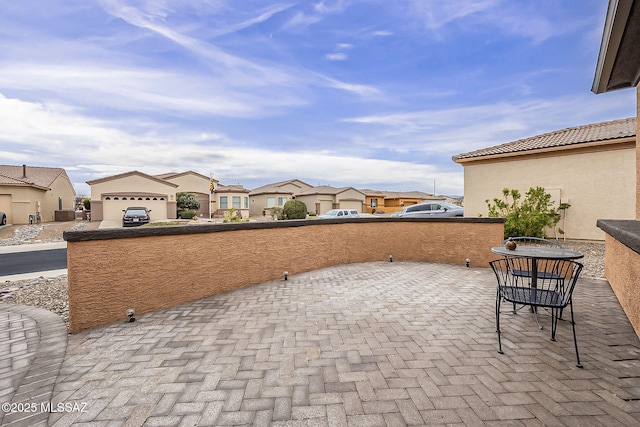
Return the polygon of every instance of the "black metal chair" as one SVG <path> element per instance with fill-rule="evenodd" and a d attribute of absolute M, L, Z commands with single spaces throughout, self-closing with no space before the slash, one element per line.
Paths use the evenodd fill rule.
<path fill-rule="evenodd" d="M 571 314 L 571 321 L 577 362 L 576 366 L 582 368 L 580 361 L 576 336 L 574 316 L 572 304 L 572 294 L 583 265 L 571 260 L 537 259 L 537 270 L 538 274 L 527 277 L 514 275 L 513 271 L 524 270 L 533 271 L 532 260 L 528 258 L 509 258 L 491 261 L 490 265 L 496 276 L 498 284 L 496 298 L 496 330 L 498 335 L 499 353 L 503 354 L 501 342 L 500 317 L 500 306 L 503 301 L 530 307 L 537 312 L 538 306 L 547 309 L 551 312 L 551 340 L 555 341 L 557 325 L 563 309 L 569 305 Z"/>
<path fill-rule="evenodd" d="M 550 247 L 563 248 L 565 247 L 563 245 L 556 241 L 530 236 L 516 236 L 518 237 L 510 237 L 517 245 L 522 246 Z M 519 278 L 521 277 L 526 278 L 530 278 L 531 274 L 531 270 L 522 269 L 517 270 L 513 270 L 512 274 Z M 557 278 L 559 277 L 552 272 L 547 272 L 551 277 Z M 532 311 L 536 312 L 536 319 L 538 322 L 538 326 L 542 329 L 539 323 L 536 310 L 532 308 Z M 514 314 L 517 310 L 515 302 L 513 305 L 513 312 Z M 509 239 L 505 239 L 502 243 L 503 247 Z M 559 315 L 560 320 L 562 318 L 562 309 Z"/>

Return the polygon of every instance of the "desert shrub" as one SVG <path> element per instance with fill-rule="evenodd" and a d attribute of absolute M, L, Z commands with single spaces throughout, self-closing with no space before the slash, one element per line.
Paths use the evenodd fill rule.
<path fill-rule="evenodd" d="M 294 200 L 289 200 L 284 204 L 283 211 L 284 215 L 286 219 L 305 219 L 307 215 L 307 207 L 305 203 L 301 201 L 293 199 Z"/>
<path fill-rule="evenodd" d="M 505 217 L 504 238 L 518 236 L 545 237 L 545 228 L 555 226 L 562 219 L 559 211 L 563 211 L 569 208 L 569 204 L 563 203 L 557 208 L 552 207 L 554 203 L 551 199 L 551 195 L 547 193 L 543 187 L 530 187 L 523 200 L 521 193 L 516 189 L 503 188 L 502 199 L 494 198 L 493 201 L 486 200 L 489 211 L 489 217 Z M 558 230 L 563 235 L 564 230 Z"/>
<path fill-rule="evenodd" d="M 89 211 L 91 203 L 89 198 L 85 198 L 84 200 L 83 198 L 83 205 L 85 210 Z"/>
<path fill-rule="evenodd" d="M 190 219 L 194 218 L 197 214 L 197 212 L 192 210 L 184 210 L 179 213 L 180 218 L 185 219 Z"/>
<path fill-rule="evenodd" d="M 279 207 L 273 207 L 268 209 L 270 209 L 270 215 L 276 220 L 281 220 L 285 219 L 284 214 L 283 208 Z"/>
<path fill-rule="evenodd" d="M 224 223 L 233 222 L 248 222 L 248 218 L 247 220 L 243 219 L 241 215 L 239 210 L 235 208 L 232 208 L 224 210 L 224 217 L 223 221 Z"/>
<path fill-rule="evenodd" d="M 194 217 L 196 212 L 200 207 L 200 203 L 197 199 L 196 195 L 192 193 L 184 192 L 178 192 L 176 195 L 176 203 L 178 216 L 185 219 L 189 219 Z M 194 214 L 190 216 L 184 216 L 189 215 L 188 211 L 194 211 Z"/>

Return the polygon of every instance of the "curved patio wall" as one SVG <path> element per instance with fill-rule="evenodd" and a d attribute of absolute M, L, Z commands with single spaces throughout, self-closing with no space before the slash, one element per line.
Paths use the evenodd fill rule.
<path fill-rule="evenodd" d="M 393 261 L 421 261 L 463 265 L 469 258 L 471 267 L 487 267 L 490 260 L 496 257 L 489 249 L 503 241 L 503 219 L 475 218 L 415 219 L 365 218 L 348 220 L 312 220 L 149 227 L 66 232 L 68 265 L 70 331 L 74 333 L 97 326 L 126 320 L 126 310 L 133 307 L 137 316 L 220 293 L 276 279 L 282 279 L 285 271 L 292 275 L 340 264 L 388 261 L 391 254 Z"/>

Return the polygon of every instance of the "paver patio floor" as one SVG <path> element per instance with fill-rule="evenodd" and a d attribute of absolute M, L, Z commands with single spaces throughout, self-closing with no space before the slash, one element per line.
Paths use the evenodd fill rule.
<path fill-rule="evenodd" d="M 68 347 L 53 390 L 53 404 L 66 403 L 65 411 L 50 414 L 41 425 L 137 426 L 255 425 L 294 426 L 376 426 L 433 425 L 521 426 L 544 425 L 571 426 L 640 426 L 640 343 L 607 282 L 580 278 L 574 296 L 579 350 L 585 369 L 576 368 L 570 322 L 560 321 L 556 342 L 550 341 L 550 315 L 542 311 L 540 318 L 545 330 L 539 330 L 532 314 L 522 309 L 516 316 L 507 310 L 501 317 L 505 355 L 498 354 L 495 327 L 495 277 L 490 269 L 415 262 L 380 262 L 337 266 L 241 289 L 138 317 L 135 323 L 122 322 L 68 336 Z M 6 417 L 17 425 L 28 421 Z"/>

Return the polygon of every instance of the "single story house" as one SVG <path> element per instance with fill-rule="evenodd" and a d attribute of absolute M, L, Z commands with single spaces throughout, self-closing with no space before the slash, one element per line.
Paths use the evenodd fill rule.
<path fill-rule="evenodd" d="M 70 216 L 64 214 L 64 220 L 69 219 L 73 220 L 75 215 L 75 200 L 76 194 L 72 184 L 65 170 L 61 168 L 41 167 L 23 165 L 19 166 L 11 165 L 0 165 L 0 211 L 5 213 L 9 224 L 28 224 L 36 219 L 38 214 L 41 221 L 46 222 L 61 220 L 58 212 L 69 211 L 74 213 Z"/>
<path fill-rule="evenodd" d="M 168 173 L 160 175 L 156 175 L 156 177 L 178 185 L 176 189 L 176 193 L 184 192 L 194 194 L 200 205 L 200 207 L 196 214 L 199 217 L 209 218 L 211 214 L 215 211 L 215 200 L 211 195 L 219 185 L 217 180 L 198 173 L 193 171 L 187 171 L 180 173 Z"/>
<path fill-rule="evenodd" d="M 453 160 L 464 167 L 464 186 L 465 216 L 485 216 L 489 213 L 486 200 L 501 199 L 503 188 L 518 189 L 523 195 L 532 187 L 543 187 L 552 197 L 556 208 L 562 203 L 570 204 L 557 228 L 563 229 L 565 238 L 588 240 L 604 240 L 604 232 L 595 225 L 599 218 L 621 219 L 634 216 L 636 201 L 636 117 L 624 119 L 573 127 L 453 156 Z"/>
<path fill-rule="evenodd" d="M 308 212 L 313 212 L 317 214 L 322 214 L 332 209 L 355 209 L 359 212 L 363 212 L 366 197 L 363 192 L 352 187 L 343 187 L 339 188 L 328 186 L 317 186 L 304 191 L 296 195 L 296 199 L 306 203 Z"/>
<path fill-rule="evenodd" d="M 121 219 L 123 210 L 128 207 L 141 206 L 151 210 L 151 216 L 152 220 L 175 219 L 177 215 L 176 204 L 176 193 L 180 185 L 158 177 L 149 175 L 138 171 L 132 171 L 116 175 L 89 181 L 87 183 L 91 189 L 91 221 L 97 221 Z"/>
<path fill-rule="evenodd" d="M 386 214 L 401 211 L 404 207 L 424 202 L 430 200 L 445 200 L 444 197 L 435 196 L 432 194 L 418 191 L 402 192 L 395 192 L 367 189 L 359 190 L 365 194 L 365 213 L 376 213 L 373 211 L 384 211 Z"/>
<path fill-rule="evenodd" d="M 224 211 L 232 208 L 237 210 L 242 218 L 247 219 L 249 218 L 249 196 L 250 190 L 245 188 L 241 185 L 229 185 L 229 186 L 220 184 L 216 186 L 213 196 L 212 204 L 213 208 L 214 216 L 222 217 L 224 215 Z"/>
<path fill-rule="evenodd" d="M 268 209 L 275 207 L 283 207 L 286 202 L 295 196 L 305 191 L 309 190 L 314 187 L 296 178 L 291 180 L 283 181 L 265 185 L 254 189 L 249 193 L 250 201 L 249 209 L 252 216 L 265 215 L 269 214 Z"/>

